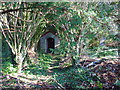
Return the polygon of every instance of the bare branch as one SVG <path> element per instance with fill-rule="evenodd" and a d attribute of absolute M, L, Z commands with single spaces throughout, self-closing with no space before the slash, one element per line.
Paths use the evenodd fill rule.
<path fill-rule="evenodd" d="M 8 13 L 9 15 L 13 16 L 18 19 L 25 22 L 32 22 L 32 20 L 24 20 L 19 17 L 16 16 L 12 14 Z"/>

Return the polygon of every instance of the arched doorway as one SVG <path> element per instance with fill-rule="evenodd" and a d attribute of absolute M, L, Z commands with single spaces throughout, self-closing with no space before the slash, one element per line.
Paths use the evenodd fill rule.
<path fill-rule="evenodd" d="M 40 39 L 40 51 L 45 53 L 49 53 L 50 52 L 51 54 L 51 51 L 48 51 L 51 49 L 49 48 L 56 49 L 59 47 L 60 43 L 60 41 L 58 37 L 57 36 L 57 35 L 52 34 L 54 33 L 48 32 L 43 35 L 42 36 Z M 50 40 L 50 38 L 51 38 L 51 39 Z"/>
<path fill-rule="evenodd" d="M 51 53 L 52 51 L 49 49 L 54 49 L 55 47 L 55 40 L 52 38 L 48 38 L 47 41 L 47 53 Z"/>

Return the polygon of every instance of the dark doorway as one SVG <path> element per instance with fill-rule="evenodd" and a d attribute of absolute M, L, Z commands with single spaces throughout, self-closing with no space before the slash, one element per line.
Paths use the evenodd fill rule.
<path fill-rule="evenodd" d="M 54 53 L 49 49 L 54 49 L 55 47 L 55 42 L 53 38 L 48 38 L 47 41 L 47 53 L 52 53 L 50 52 Z"/>

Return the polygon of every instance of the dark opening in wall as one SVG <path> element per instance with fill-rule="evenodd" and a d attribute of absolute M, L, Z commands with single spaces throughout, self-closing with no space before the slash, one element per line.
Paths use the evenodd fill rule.
<path fill-rule="evenodd" d="M 49 49 L 55 49 L 55 40 L 52 38 L 48 38 L 47 41 L 47 53 L 51 53 L 52 51 Z"/>

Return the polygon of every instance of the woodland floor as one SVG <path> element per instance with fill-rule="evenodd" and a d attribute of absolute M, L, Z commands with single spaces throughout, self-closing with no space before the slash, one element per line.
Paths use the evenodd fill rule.
<path fill-rule="evenodd" d="M 1 75 L 0 78 L 1 82 L 0 80 L 0 86 L 2 89 L 3 90 L 7 90 L 11 88 L 14 90 L 48 90 L 55 89 L 55 86 L 51 85 L 48 83 L 46 82 L 52 77 L 53 73 L 54 75 L 57 71 L 53 69 L 51 70 L 49 70 L 40 77 L 38 77 L 34 75 L 27 75 L 23 73 L 17 77 L 15 76 L 17 75 Z M 100 77 L 100 81 L 103 85 L 102 86 L 103 89 L 108 90 L 120 90 L 120 64 L 119 60 L 110 60 L 103 62 L 92 67 L 90 67 L 91 72 L 93 72 L 98 76 Z M 58 69 L 59 72 L 64 71 L 69 68 L 67 66 L 66 68 L 62 68 Z M 92 85 L 88 85 L 89 89 L 93 89 L 94 87 L 98 87 L 94 84 Z M 91 60 L 85 60 L 87 61 L 83 64 L 86 65 L 93 61 Z M 73 90 L 66 86 L 64 89 L 65 90 Z M 61 87 L 59 83 L 57 81 L 53 80 L 54 81 Z M 116 82 L 117 84 L 117 85 L 115 84 Z M 61 88 L 60 90 L 62 90 Z"/>

